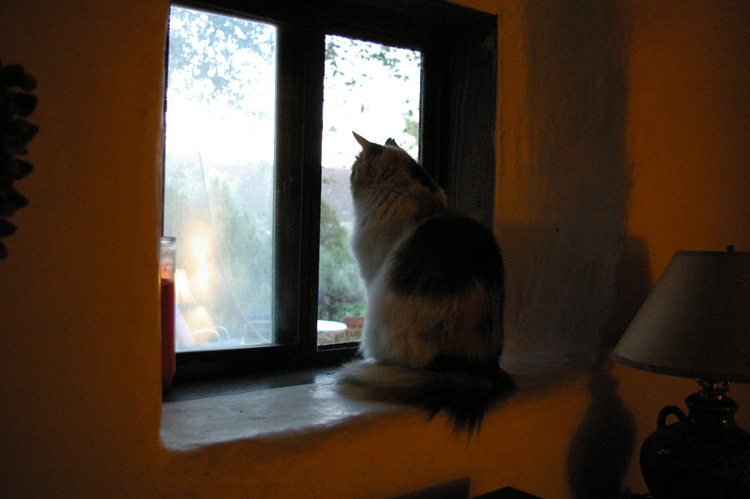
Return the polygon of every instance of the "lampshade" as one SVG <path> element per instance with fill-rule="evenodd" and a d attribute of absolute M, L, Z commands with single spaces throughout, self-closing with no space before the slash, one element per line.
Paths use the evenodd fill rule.
<path fill-rule="evenodd" d="M 719 252 L 677 251 L 673 258 L 613 352 L 616 360 L 633 367 L 657 373 L 708 380 L 750 383 L 750 252 Z"/>

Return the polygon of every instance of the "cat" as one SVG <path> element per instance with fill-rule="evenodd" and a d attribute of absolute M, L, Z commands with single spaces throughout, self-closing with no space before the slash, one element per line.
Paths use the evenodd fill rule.
<path fill-rule="evenodd" d="M 339 390 L 347 396 L 412 405 L 426 410 L 431 418 L 442 410 L 446 412 L 455 432 L 467 431 L 469 436 L 480 427 L 485 412 L 516 390 L 514 380 L 498 365 L 503 346 L 504 267 L 500 248 L 492 232 L 479 223 L 448 208 L 446 195 L 421 165 L 390 138 L 383 145 L 372 143 L 353 133 L 362 148 L 352 167 L 350 180 L 355 219 L 351 244 L 366 290 L 366 314 L 360 345 L 361 358 L 344 365 L 339 374 Z"/>

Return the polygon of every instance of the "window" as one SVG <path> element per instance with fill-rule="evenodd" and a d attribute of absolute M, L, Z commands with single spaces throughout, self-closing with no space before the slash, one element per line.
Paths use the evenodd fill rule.
<path fill-rule="evenodd" d="M 347 171 L 359 149 L 351 134 L 353 130 L 377 142 L 392 136 L 424 164 L 446 190 L 453 204 L 491 226 L 494 185 L 494 129 L 496 18 L 446 3 L 423 0 L 407 2 L 332 1 L 323 6 L 303 1 L 236 3 L 230 0 L 175 4 L 171 8 L 168 46 L 164 186 L 164 235 L 177 238 L 176 317 L 177 380 L 212 374 L 237 374 L 264 368 L 341 361 L 355 354 L 365 296 L 347 243 L 352 217 Z"/>
<path fill-rule="evenodd" d="M 318 279 L 318 324 L 317 345 L 323 345 L 357 341 L 362 331 L 365 296 L 357 265 L 349 250 L 350 235 L 353 222 L 353 206 L 349 188 L 350 166 L 361 148 L 352 138 L 351 127 L 356 127 L 356 131 L 366 137 L 378 137 L 386 132 L 415 157 L 419 157 L 419 147 L 421 80 L 421 54 L 420 50 L 403 48 L 333 35 L 325 35 L 326 47 L 323 104 L 322 171 Z"/>

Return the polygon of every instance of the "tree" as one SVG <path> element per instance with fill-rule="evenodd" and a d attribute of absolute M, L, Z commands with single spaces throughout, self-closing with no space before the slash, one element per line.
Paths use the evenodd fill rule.
<path fill-rule="evenodd" d="M 347 311 L 355 315 L 361 315 L 364 301 L 364 290 L 359 277 L 356 263 L 348 249 L 348 235 L 346 230 L 341 226 L 335 213 L 325 199 L 321 199 L 321 218 L 319 272 L 318 317 L 327 320 L 340 320 Z"/>
<path fill-rule="evenodd" d="M 199 101 L 211 100 L 213 104 L 218 104 L 263 113 L 269 111 L 257 109 L 258 103 L 246 89 L 252 86 L 267 85 L 268 71 L 259 71 L 258 68 L 273 68 L 275 63 L 276 31 L 273 25 L 173 6 L 170 15 L 169 46 L 169 85 L 171 90 L 180 94 L 186 94 Z"/>
<path fill-rule="evenodd" d="M 263 230 L 263 222 L 258 214 L 248 213 L 234 197 L 226 181 L 213 178 L 212 185 L 215 217 L 214 224 L 217 240 L 218 251 L 222 261 L 226 283 L 233 300 L 242 315 L 266 309 L 272 302 L 273 263 L 272 253 L 273 243 L 268 230 Z"/>
<path fill-rule="evenodd" d="M 276 29 L 272 25 L 180 7 L 172 7 L 170 18 L 169 57 L 169 91 L 201 101 L 211 100 L 213 105 L 240 108 L 259 117 L 273 113 L 271 100 L 265 91 L 262 98 L 257 98 L 259 88 L 270 89 L 274 84 L 269 77 L 274 74 L 276 50 Z M 387 71 L 387 77 L 406 82 L 411 78 L 407 68 L 421 65 L 419 52 L 337 36 L 326 36 L 325 62 L 328 67 L 326 85 L 330 88 L 341 86 L 353 90 L 374 77 L 344 61 L 357 61 L 378 65 Z M 408 139 L 401 138 L 401 146 L 413 153 L 419 141 L 419 123 L 414 119 L 414 110 L 405 110 L 401 112 L 403 119 L 403 132 Z M 418 109 L 419 102 L 410 102 L 411 107 Z M 368 104 L 363 101 L 360 106 L 363 111 Z"/>
<path fill-rule="evenodd" d="M 390 101 L 399 98 L 399 92 L 393 92 L 383 89 L 382 83 L 395 80 L 402 89 L 416 85 L 417 95 L 402 94 L 401 108 L 398 112 L 402 119 L 401 137 L 395 137 L 402 147 L 413 155 L 417 155 L 419 143 L 419 90 L 421 70 L 421 55 L 419 51 L 391 46 L 329 34 L 326 38 L 325 58 L 326 70 L 325 85 L 327 94 L 336 94 L 336 100 L 343 102 L 350 101 L 350 105 L 359 109 L 363 120 L 369 120 L 367 113 L 381 106 L 384 100 Z M 389 132 L 394 134 L 400 131 L 394 129 Z"/>

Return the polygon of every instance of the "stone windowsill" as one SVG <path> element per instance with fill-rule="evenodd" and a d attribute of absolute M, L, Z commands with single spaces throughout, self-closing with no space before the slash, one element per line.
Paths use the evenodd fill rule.
<path fill-rule="evenodd" d="M 386 417 L 413 416 L 422 417 L 422 413 L 416 409 L 392 404 L 363 401 L 344 397 L 337 393 L 335 383 L 335 371 L 327 370 L 306 377 L 302 384 L 287 386 L 264 382 L 254 387 L 213 393 L 208 396 L 197 396 L 189 399 L 166 402 L 162 405 L 161 437 L 164 445 L 171 450 L 191 450 L 212 445 L 270 437 L 292 436 L 320 432 L 340 426 Z M 578 392 L 588 376 L 582 376 L 583 371 L 575 369 L 560 377 L 560 370 L 529 374 L 513 374 L 520 391 L 506 403 L 506 407 L 526 403 L 537 398 L 541 392 L 559 389 Z M 484 424 L 491 424 L 492 414 Z M 501 407 L 498 412 L 505 412 Z"/>
<path fill-rule="evenodd" d="M 408 409 L 389 404 L 360 401 L 343 397 L 336 393 L 334 378 L 329 376 L 309 384 L 257 390 L 164 403 L 162 407 L 161 437 L 165 447 L 174 450 L 189 450 L 209 445 L 219 444 L 273 435 L 295 434 L 323 430 L 363 416 Z"/>

